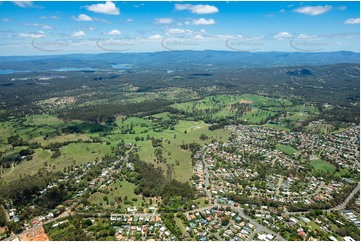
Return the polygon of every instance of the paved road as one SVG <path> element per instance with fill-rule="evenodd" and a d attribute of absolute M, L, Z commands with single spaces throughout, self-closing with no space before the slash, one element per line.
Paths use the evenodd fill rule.
<path fill-rule="evenodd" d="M 343 210 L 345 209 L 347 204 L 354 196 L 360 189 L 360 183 L 358 183 L 356 187 L 354 189 L 346 199 L 343 203 L 335 207 L 330 209 L 331 210 Z"/>
<path fill-rule="evenodd" d="M 335 207 L 328 209 L 324 209 L 321 211 L 336 211 L 345 210 L 347 204 L 355 195 L 360 189 L 360 183 L 358 183 L 358 184 L 345 200 L 343 203 Z M 287 212 L 287 214 L 304 214 L 309 212 L 307 211 L 302 211 L 298 212 Z"/>
<path fill-rule="evenodd" d="M 283 177 L 280 177 L 278 182 L 276 190 L 275 195 L 278 196 L 280 192 L 280 188 L 282 184 L 283 180 Z"/>
<path fill-rule="evenodd" d="M 217 203 L 217 199 L 213 199 L 213 198 L 212 194 L 208 188 L 210 183 L 209 182 L 209 173 L 208 168 L 206 165 L 204 169 L 205 175 L 205 190 L 207 197 L 211 200 L 209 201 L 214 201 L 214 205 L 216 205 L 217 207 L 218 201 Z M 209 149 L 206 149 L 203 154 L 202 158 L 203 162 L 203 164 L 207 164 L 205 162 L 205 157 L 208 150 Z"/>
<path fill-rule="evenodd" d="M 244 212 L 242 208 L 237 208 L 239 215 L 243 218 L 249 221 L 256 226 L 257 226 L 256 230 L 259 232 L 264 231 L 267 233 L 275 235 L 277 239 L 284 241 L 286 240 L 280 235 L 267 228 L 260 224 L 256 222 L 256 221 L 244 214 Z M 253 234 L 247 239 L 249 240 L 253 240 L 253 235 L 254 237 L 255 233 L 251 233 Z"/>

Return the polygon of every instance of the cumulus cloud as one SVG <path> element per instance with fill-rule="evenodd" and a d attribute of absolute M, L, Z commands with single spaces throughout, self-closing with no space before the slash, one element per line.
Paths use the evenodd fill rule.
<path fill-rule="evenodd" d="M 73 37 L 79 37 L 86 36 L 86 33 L 83 31 L 78 31 L 74 32 L 70 35 Z"/>
<path fill-rule="evenodd" d="M 319 15 L 327 12 L 332 9 L 332 6 L 328 5 L 324 5 L 326 6 L 306 6 L 295 9 L 294 11 L 303 14 L 305 14 L 313 16 Z"/>
<path fill-rule="evenodd" d="M 59 16 L 52 15 L 50 16 L 41 16 L 40 19 L 59 19 Z"/>
<path fill-rule="evenodd" d="M 107 3 L 102 3 L 90 5 L 85 6 L 86 9 L 93 12 L 98 13 L 108 14 L 113 15 L 118 15 L 120 14 L 120 10 L 119 9 L 113 2 L 109 1 L 105 2 Z"/>
<path fill-rule="evenodd" d="M 360 18 L 351 18 L 349 19 L 348 19 L 343 23 L 348 24 L 360 24 Z"/>
<path fill-rule="evenodd" d="M 111 35 L 121 35 L 122 34 L 121 31 L 117 30 L 118 29 L 114 29 L 110 31 L 106 34 Z"/>
<path fill-rule="evenodd" d="M 217 22 L 213 19 L 210 19 L 201 18 L 197 19 L 194 19 L 185 21 L 185 24 L 188 25 L 212 25 L 216 23 Z"/>
<path fill-rule="evenodd" d="M 167 33 L 170 34 L 190 34 L 194 31 L 192 31 L 188 29 L 172 28 L 168 30 Z"/>
<path fill-rule="evenodd" d="M 292 34 L 291 34 L 287 32 L 280 32 L 273 36 L 274 39 L 281 40 L 286 39 L 292 37 Z"/>
<path fill-rule="evenodd" d="M 44 32 L 43 31 L 39 31 L 35 33 L 21 33 L 18 35 L 19 37 L 30 38 L 42 38 L 46 36 Z"/>
<path fill-rule="evenodd" d="M 171 18 L 157 18 L 153 21 L 157 24 L 169 24 L 173 22 L 173 19 Z"/>
<path fill-rule="evenodd" d="M 154 40 L 162 39 L 162 36 L 158 34 L 154 35 L 151 36 L 147 38 L 149 39 L 152 40 Z"/>
<path fill-rule="evenodd" d="M 36 8 L 41 8 L 43 7 L 34 4 L 33 2 L 29 1 L 13 1 L 13 4 L 19 7 L 24 8 L 29 8 L 27 7 Z"/>
<path fill-rule="evenodd" d="M 320 36 L 314 35 L 305 34 L 301 34 L 297 36 L 296 39 L 311 39 L 315 40 L 322 39 Z"/>
<path fill-rule="evenodd" d="M 210 5 L 196 4 L 198 5 L 188 4 L 175 4 L 175 9 L 180 11 L 184 10 L 188 10 L 195 14 L 207 14 L 218 13 L 219 11 L 217 7 Z"/>
<path fill-rule="evenodd" d="M 85 14 L 80 14 L 79 16 L 75 18 L 77 21 L 93 21 L 93 19 L 89 16 Z"/>
<path fill-rule="evenodd" d="M 52 29 L 52 27 L 48 25 L 35 23 L 28 23 L 24 25 L 27 25 L 25 26 L 39 27 L 45 29 Z"/>

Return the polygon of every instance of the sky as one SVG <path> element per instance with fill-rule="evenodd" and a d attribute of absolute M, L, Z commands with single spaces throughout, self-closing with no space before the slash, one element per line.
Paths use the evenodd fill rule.
<path fill-rule="evenodd" d="M 360 44 L 360 3 L 356 1 L 348 2 L 344 1 L 296 2 L 231 2 L 191 2 L 187 1 L 179 2 L 117 2 L 113 1 L 69 2 L 44 2 L 40 1 L 32 2 L 24 1 L 22 2 L 0 2 L 0 55 L 4 56 L 23 55 L 53 55 L 79 53 L 130 52 L 143 52 L 185 50 L 203 50 L 254 51 L 260 52 L 268 51 L 309 52 L 345 50 L 359 52 Z"/>

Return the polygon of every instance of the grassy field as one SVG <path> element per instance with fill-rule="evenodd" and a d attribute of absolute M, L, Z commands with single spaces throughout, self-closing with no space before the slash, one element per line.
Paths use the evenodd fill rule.
<path fill-rule="evenodd" d="M 281 144 L 277 144 L 276 147 L 278 149 L 284 153 L 290 155 L 298 152 L 297 150 L 290 146 Z"/>
<path fill-rule="evenodd" d="M 311 165 L 314 169 L 319 170 L 325 171 L 326 172 L 330 172 L 330 173 L 335 171 L 335 166 L 327 162 L 320 159 L 315 160 L 311 161 Z"/>
<path fill-rule="evenodd" d="M 208 130 L 208 125 L 201 121 L 192 121 L 180 120 L 179 123 L 174 126 L 174 130 L 166 129 L 161 132 L 155 132 L 152 128 L 157 123 L 147 118 L 137 118 L 133 117 L 122 121 L 120 117 L 116 121 L 119 127 L 112 131 L 112 134 L 106 136 L 102 140 L 111 142 L 112 145 L 116 145 L 122 138 L 125 143 L 135 143 L 139 149 L 138 153 L 142 160 L 153 163 L 166 171 L 167 165 L 164 163 L 157 164 L 155 161 L 156 157 L 154 153 L 155 147 L 154 149 L 150 140 L 146 140 L 147 136 L 163 140 L 163 155 L 167 160 L 168 163 L 173 165 L 173 178 L 183 182 L 189 181 L 192 176 L 191 151 L 180 149 L 180 146 L 184 143 L 189 143 L 196 142 L 202 145 L 214 139 L 227 141 L 230 135 L 230 131 L 221 129 L 213 131 Z M 122 128 L 130 127 L 131 124 L 133 127 L 134 134 L 123 134 L 120 132 Z M 169 113 L 161 113 L 151 116 L 154 118 L 161 118 L 164 120 L 169 119 Z M 200 140 L 201 133 L 206 135 L 210 138 L 204 141 Z M 136 137 L 144 138 L 144 140 L 135 141 Z"/>
<path fill-rule="evenodd" d="M 57 143 L 76 141 L 81 140 L 83 141 L 90 140 L 89 136 L 85 134 L 80 134 L 77 133 L 73 134 L 64 134 L 51 136 L 47 138 L 45 138 L 41 136 L 31 139 L 31 141 L 40 143 L 42 145 L 49 145 L 50 143 L 54 143 L 59 142 Z"/>
<path fill-rule="evenodd" d="M 45 114 L 41 115 L 37 115 L 27 116 L 25 121 L 24 124 L 40 126 L 43 125 L 54 126 L 58 125 L 63 124 L 63 121 L 56 117 L 51 115 Z"/>
<path fill-rule="evenodd" d="M 44 150 L 40 148 L 34 150 L 33 158 L 29 161 L 23 161 L 16 165 L 14 169 L 10 168 L 4 170 L 4 174 L 8 174 L 4 178 L 7 182 L 18 179 L 22 175 L 28 174 L 29 175 L 33 175 L 37 174 L 38 170 L 44 167 L 50 171 L 62 171 L 65 167 L 76 164 L 79 165 L 87 163 L 97 158 L 101 158 L 105 154 L 110 153 L 110 147 L 104 144 L 92 143 L 73 143 L 60 148 L 61 156 L 55 159 L 51 159 L 52 152 L 49 150 Z M 18 149 L 26 147 L 15 147 Z"/>
<path fill-rule="evenodd" d="M 213 114 L 215 118 L 218 118 L 230 116 L 232 114 L 231 110 L 230 105 L 239 102 L 249 102 L 252 106 L 252 110 L 248 112 L 243 116 L 241 118 L 242 120 L 246 120 L 254 124 L 258 124 L 263 120 L 271 117 L 275 115 L 281 108 L 289 106 L 293 104 L 290 101 L 285 99 L 273 99 L 266 97 L 257 95 L 245 94 L 240 95 L 217 95 L 209 97 L 205 97 L 204 99 L 197 101 L 180 103 L 172 105 L 175 108 L 188 112 L 192 112 L 209 109 L 216 108 L 221 110 Z M 259 107 L 267 108 L 270 110 L 260 110 Z"/>
<path fill-rule="evenodd" d="M 183 235 L 186 231 L 186 228 L 185 228 L 183 223 L 181 219 L 177 217 L 174 218 L 174 219 L 176 223 L 176 224 L 180 229 Z"/>
<path fill-rule="evenodd" d="M 127 182 L 128 181 L 122 180 L 124 181 L 119 181 L 115 182 L 110 185 L 103 188 L 102 187 L 102 191 L 103 192 L 99 191 L 91 195 L 88 200 L 92 203 L 94 204 L 98 204 L 102 203 L 105 208 L 114 208 L 114 204 L 112 207 L 111 203 L 116 203 L 116 199 L 117 197 L 121 197 L 124 201 L 126 196 L 128 200 L 128 201 L 132 201 L 133 205 L 129 204 L 127 204 L 121 205 L 126 208 L 136 206 L 136 207 L 141 206 L 142 201 L 142 197 L 143 196 L 134 194 L 134 192 L 135 184 Z M 109 203 L 108 205 L 104 200 L 104 196 L 107 196 Z M 145 198 L 145 202 L 149 201 L 147 200 L 149 199 Z M 136 201 L 132 200 L 134 199 L 138 200 Z M 109 192 L 104 192 L 107 191 Z"/>
<path fill-rule="evenodd" d="M 200 144 L 204 144 L 211 141 L 211 139 L 226 140 L 230 137 L 230 131 L 221 129 L 213 131 L 209 131 L 207 126 L 204 122 L 184 121 L 181 120 L 178 125 L 175 125 L 175 129 L 173 130 L 168 129 L 162 132 L 147 132 L 151 137 L 158 138 L 163 138 L 163 145 L 164 149 L 163 154 L 171 165 L 172 163 L 174 167 L 174 178 L 182 182 L 189 181 L 192 175 L 191 152 L 180 148 L 180 145 L 184 143 L 189 143 L 196 142 Z M 142 141 L 137 143 L 140 148 L 139 154 L 142 159 L 149 162 L 154 162 L 155 157 L 154 153 L 154 149 L 151 144 L 151 140 L 147 141 Z M 202 134 L 209 136 L 209 140 L 202 141 L 199 137 Z M 165 170 L 167 165 L 161 164 L 159 165 Z M 176 165 L 176 161 L 179 161 L 179 165 Z"/>
<path fill-rule="evenodd" d="M 27 147 L 18 147 L 10 152 L 6 139 L 12 135 L 17 134 L 26 141 L 37 142 L 44 146 L 54 143 L 81 141 L 87 141 L 94 137 L 100 138 L 104 143 L 73 143 L 60 148 L 61 156 L 55 159 L 51 159 L 52 152 L 48 150 L 36 149 L 31 161 L 23 161 L 13 169 L 11 174 L 7 175 L 6 180 L 18 179 L 22 174 L 35 174 L 47 163 L 46 169 L 54 171 L 60 171 L 71 164 L 84 164 L 111 152 L 111 147 L 117 145 L 122 139 L 126 143 L 135 144 L 141 159 L 161 167 L 165 172 L 168 166 L 164 163 L 157 163 L 151 140 L 147 140 L 147 137 L 162 139 L 162 146 L 163 156 L 173 168 L 173 178 L 183 182 L 190 181 L 192 176 L 191 151 L 181 149 L 180 145 L 194 142 L 204 145 L 214 139 L 221 141 L 227 141 L 230 135 L 230 131 L 221 129 L 212 131 L 208 130 L 208 125 L 202 121 L 181 120 L 171 128 L 163 128 L 161 123 L 167 123 L 173 114 L 165 112 L 146 117 L 117 117 L 114 128 L 108 133 L 91 131 L 99 124 L 73 121 L 67 123 L 56 117 L 48 114 L 27 116 L 23 119 L 4 122 L 0 123 L 0 151 L 8 155 L 19 151 L 18 149 Z M 314 110 L 313 106 L 300 105 L 295 107 L 288 99 L 274 99 L 263 96 L 250 94 L 234 95 L 218 95 L 208 96 L 196 101 L 181 103 L 179 97 L 183 95 L 199 98 L 193 91 L 188 91 L 181 88 L 173 88 L 161 91 L 158 95 L 167 93 L 167 97 L 177 102 L 171 106 L 189 112 L 216 108 L 220 110 L 211 115 L 217 119 L 234 115 L 230 105 L 240 102 L 245 102 L 251 104 L 251 110 L 239 118 L 255 124 L 271 119 L 281 110 L 288 110 L 288 114 L 301 119 L 305 114 L 310 115 Z M 77 126 L 82 133 L 63 134 L 61 130 L 70 125 Z M 278 144 L 277 148 L 290 155 L 298 151 L 290 147 Z M 199 140 L 202 134 L 208 136 L 208 140 Z M 7 168 L 4 174 L 10 172 L 11 168 Z M 286 129 L 283 125 L 275 128 Z"/>

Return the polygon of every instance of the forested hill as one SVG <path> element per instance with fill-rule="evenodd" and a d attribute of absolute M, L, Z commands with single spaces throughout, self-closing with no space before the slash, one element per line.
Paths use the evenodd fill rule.
<path fill-rule="evenodd" d="M 360 54 L 355 52 L 346 51 L 330 52 L 248 52 L 226 51 L 164 51 L 162 52 L 132 53 L 117 53 L 61 55 L 49 56 L 20 56 L 0 57 L 0 70 L 8 69 L 19 70 L 46 70 L 50 68 L 62 68 L 66 67 L 79 68 L 112 68 L 113 64 L 125 63 L 136 65 L 139 67 L 150 67 L 154 65 L 154 68 L 164 65 L 169 68 L 178 67 L 181 63 L 183 68 L 189 68 L 194 65 L 209 68 L 213 66 L 232 68 L 276 67 L 285 66 L 316 65 L 323 65 L 345 63 L 360 63 Z"/>

